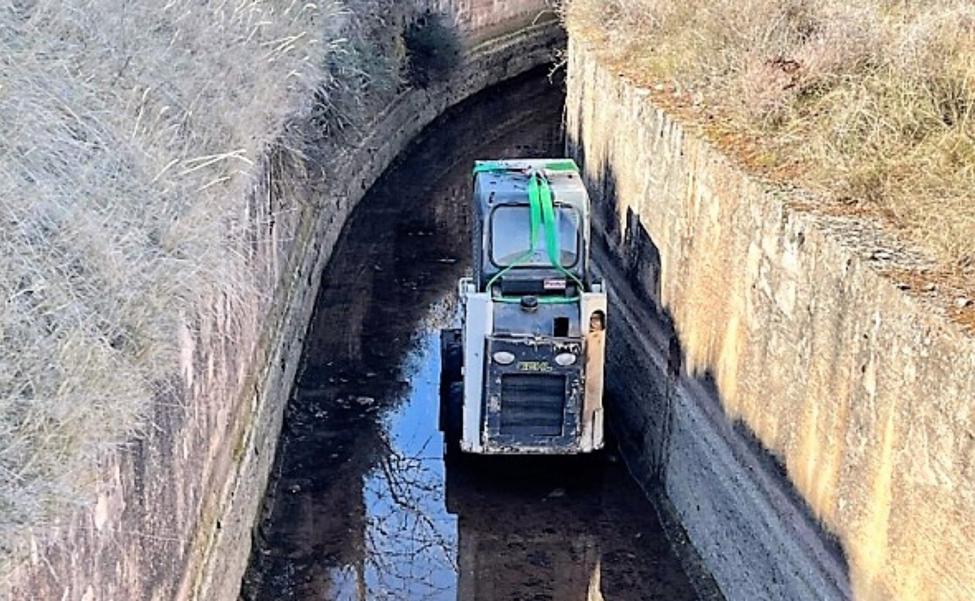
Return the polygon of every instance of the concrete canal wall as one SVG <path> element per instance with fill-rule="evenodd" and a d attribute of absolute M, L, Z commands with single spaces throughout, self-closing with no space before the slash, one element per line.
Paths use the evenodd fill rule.
<path fill-rule="evenodd" d="M 97 497 L 53 528 L 34 537 L 30 559 L 17 566 L 0 591 L 9 599 L 111 600 L 235 599 L 250 550 L 250 534 L 272 463 L 283 412 L 298 365 L 303 340 L 326 261 L 346 219 L 363 194 L 417 133 L 447 108 L 479 90 L 549 61 L 564 34 L 543 0 L 492 2 L 481 0 L 420 0 L 389 5 L 409 17 L 438 13 L 460 41 L 460 60 L 450 66 L 449 75 L 426 86 L 380 91 L 355 119 L 357 125 L 324 136 L 316 164 L 296 167 L 268 157 L 265 180 L 251 198 L 241 203 L 260 236 L 251 248 L 240 250 L 252 256 L 256 279 L 266 283 L 266 297 L 244 305 L 225 298 L 214 299 L 213 322 L 188 324 L 179 332 L 182 373 L 173 375 L 173 383 L 155 404 L 144 433 L 122 449 L 106 456 Z M 394 48 L 403 36 L 395 32 L 383 42 Z M 315 128 L 314 123 L 299 123 L 299 127 Z"/>
<path fill-rule="evenodd" d="M 661 491 L 676 509 L 687 533 L 729 599 L 965 600 L 975 596 L 975 338 L 923 300 L 904 291 L 883 272 L 899 262 L 898 252 L 880 228 L 851 217 L 824 215 L 801 209 L 802 192 L 781 189 L 752 178 L 654 101 L 654 91 L 635 87 L 601 63 L 596 52 L 574 37 L 570 42 L 567 119 L 570 152 L 583 164 L 595 201 L 607 280 L 615 284 L 610 331 L 609 391 L 631 467 L 651 491 Z"/>

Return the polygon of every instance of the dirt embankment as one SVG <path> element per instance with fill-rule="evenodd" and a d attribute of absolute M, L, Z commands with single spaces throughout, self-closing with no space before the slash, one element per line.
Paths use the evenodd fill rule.
<path fill-rule="evenodd" d="M 676 4 L 654 0 L 568 0 L 565 4 L 566 24 L 578 38 L 589 40 L 606 64 L 646 89 L 655 102 L 752 173 L 783 185 L 803 187 L 809 194 L 787 198 L 790 207 L 838 217 L 856 217 L 886 229 L 889 246 L 910 250 L 910 258 L 887 266 L 887 274 L 903 288 L 927 300 L 975 332 L 975 214 L 970 201 L 975 183 L 975 98 L 973 57 L 975 10 L 969 2 L 953 0 L 912 3 L 823 1 L 812 3 L 787 0 L 751 0 L 717 5 L 695 0 Z"/>

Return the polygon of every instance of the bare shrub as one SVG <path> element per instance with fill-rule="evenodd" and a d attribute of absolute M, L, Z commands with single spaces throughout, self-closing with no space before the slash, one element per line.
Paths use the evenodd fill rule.
<path fill-rule="evenodd" d="M 419 16 L 407 24 L 403 36 L 407 66 L 407 76 L 411 84 L 423 88 L 427 87 L 431 84 L 447 80 L 460 60 L 461 42 L 455 27 L 448 21 L 446 16 L 436 13 L 428 13 Z"/>
<path fill-rule="evenodd" d="M 636 80 L 649 85 L 664 84 L 700 98 L 701 112 L 727 119 L 731 127 L 752 136 L 764 149 L 764 167 L 772 174 L 781 172 L 818 191 L 877 212 L 939 257 L 947 268 L 975 261 L 975 212 L 970 199 L 975 183 L 975 7 L 963 0 L 934 0 L 926 3 L 874 0 L 853 3 L 842 0 L 729 0 L 670 2 L 662 0 L 566 0 L 565 19 L 570 29 L 597 42 L 600 52 Z"/>

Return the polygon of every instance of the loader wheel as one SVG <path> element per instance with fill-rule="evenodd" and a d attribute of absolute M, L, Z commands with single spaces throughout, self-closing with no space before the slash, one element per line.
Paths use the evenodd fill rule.
<path fill-rule="evenodd" d="M 439 429 L 443 432 L 447 432 L 448 422 L 447 400 L 450 396 L 450 387 L 455 383 L 462 382 L 462 364 L 463 356 L 460 330 L 453 329 L 441 330 L 441 346 L 440 401 Z"/>
<path fill-rule="evenodd" d="M 440 413 L 444 436 L 444 447 L 446 455 L 455 455 L 459 453 L 463 419 L 463 382 L 451 382 L 441 400 Z"/>
<path fill-rule="evenodd" d="M 459 329 L 448 329 L 441 331 L 441 385 L 444 386 L 452 382 L 458 381 L 462 380 L 463 351 L 461 333 Z"/>

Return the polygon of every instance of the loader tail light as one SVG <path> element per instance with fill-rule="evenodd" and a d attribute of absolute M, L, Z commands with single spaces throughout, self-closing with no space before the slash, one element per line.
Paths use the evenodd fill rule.
<path fill-rule="evenodd" d="M 573 365 L 577 360 L 576 355 L 571 353 L 562 353 L 555 356 L 555 361 L 559 366 L 566 367 Z"/>
<path fill-rule="evenodd" d="M 505 351 L 497 351 L 492 356 L 494 362 L 500 365 L 510 365 L 515 361 L 515 357 L 513 353 Z"/>

